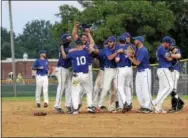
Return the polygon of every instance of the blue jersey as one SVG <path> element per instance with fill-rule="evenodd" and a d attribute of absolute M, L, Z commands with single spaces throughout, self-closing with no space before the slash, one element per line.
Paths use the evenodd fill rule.
<path fill-rule="evenodd" d="M 46 59 L 40 60 L 42 59 L 36 59 L 34 63 L 33 64 L 32 69 L 35 70 L 36 70 L 36 74 L 39 75 L 43 76 L 48 74 L 48 60 Z M 39 69 L 37 68 L 41 67 L 42 65 L 43 69 Z"/>
<path fill-rule="evenodd" d="M 59 57 L 57 65 L 57 67 L 60 67 L 67 68 L 71 67 L 71 60 L 67 59 L 63 59 L 62 57 L 61 46 L 59 49 Z M 68 52 L 71 47 L 69 46 L 68 48 L 64 48 L 65 53 L 67 54 Z"/>
<path fill-rule="evenodd" d="M 93 60 L 93 58 L 91 54 L 89 54 L 88 61 L 89 65 L 91 65 Z M 91 44 L 87 43 L 85 49 L 88 50 L 89 49 L 89 45 Z M 97 45 L 94 45 L 94 49 L 97 49 L 98 48 Z"/>
<path fill-rule="evenodd" d="M 143 70 L 147 68 L 149 68 L 149 55 L 147 50 L 146 47 L 143 46 L 143 47 L 137 49 L 136 56 L 136 58 L 139 62 L 140 60 L 140 63 L 137 67 L 138 72 L 139 71 Z"/>
<path fill-rule="evenodd" d="M 73 71 L 78 73 L 79 72 L 88 73 L 88 67 L 89 65 L 88 58 L 90 54 L 88 51 L 89 50 L 76 50 L 78 51 L 69 52 L 67 56 L 67 58 L 71 60 L 72 61 L 72 65 Z"/>
<path fill-rule="evenodd" d="M 172 62 L 167 60 L 166 57 L 169 53 L 169 50 L 165 48 L 161 45 L 162 46 L 159 46 L 156 52 L 156 56 L 159 64 L 159 68 L 168 68 L 172 66 Z"/>
<path fill-rule="evenodd" d="M 112 60 L 108 60 L 108 56 L 109 56 L 115 53 L 116 51 L 116 45 L 114 49 L 112 49 L 108 48 L 108 47 L 104 49 L 105 55 L 105 67 L 108 68 L 116 68 L 117 66 L 116 61 L 115 63 L 115 58 Z"/>
<path fill-rule="evenodd" d="M 104 49 L 100 49 L 99 51 L 98 58 L 100 65 L 101 66 L 99 66 L 101 70 L 104 70 L 105 58 L 105 50 Z"/>
<path fill-rule="evenodd" d="M 131 62 L 126 54 L 122 53 L 123 54 L 119 54 L 116 56 L 120 58 L 120 60 L 117 64 L 117 67 L 125 67 L 126 66 L 131 67 Z M 118 45 L 116 48 L 116 52 L 118 49 L 128 50 L 127 49 L 129 45 L 127 44 L 123 45 L 125 46 L 120 45 L 122 46 Z"/>
<path fill-rule="evenodd" d="M 179 60 L 174 59 L 172 62 L 172 69 L 176 70 L 180 72 L 180 64 Z M 175 53 L 177 54 L 181 54 L 180 50 L 178 49 L 179 50 Z"/>

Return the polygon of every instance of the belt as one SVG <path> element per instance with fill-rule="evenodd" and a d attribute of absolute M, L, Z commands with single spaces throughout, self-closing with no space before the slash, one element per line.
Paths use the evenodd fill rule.
<path fill-rule="evenodd" d="M 147 68 L 143 69 L 137 70 L 137 72 L 143 72 L 148 69 L 150 68 Z"/>
<path fill-rule="evenodd" d="M 39 76 L 47 76 L 47 74 L 42 74 L 44 75 L 38 74 L 36 75 Z"/>
<path fill-rule="evenodd" d="M 107 68 L 117 68 L 115 67 L 104 67 Z"/>
<path fill-rule="evenodd" d="M 118 68 L 130 67 L 132 66 L 119 66 Z"/>
<path fill-rule="evenodd" d="M 57 67 L 65 68 L 66 69 L 70 68 L 70 67 L 58 66 Z"/>

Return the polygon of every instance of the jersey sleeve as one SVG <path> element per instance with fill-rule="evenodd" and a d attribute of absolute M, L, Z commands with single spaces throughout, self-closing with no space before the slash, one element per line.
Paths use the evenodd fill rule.
<path fill-rule="evenodd" d="M 39 63 L 38 60 L 35 60 L 32 66 L 32 69 L 34 70 L 38 69 L 36 68 L 39 67 Z"/>
<path fill-rule="evenodd" d="M 137 60 L 141 62 L 143 61 L 146 51 L 144 49 L 140 49 L 138 52 L 137 56 L 136 57 Z"/>
<path fill-rule="evenodd" d="M 71 59 L 72 57 L 72 52 L 68 52 L 67 57 L 67 59 Z"/>
<path fill-rule="evenodd" d="M 105 56 L 107 57 L 111 55 L 111 52 L 107 49 L 105 49 Z"/>

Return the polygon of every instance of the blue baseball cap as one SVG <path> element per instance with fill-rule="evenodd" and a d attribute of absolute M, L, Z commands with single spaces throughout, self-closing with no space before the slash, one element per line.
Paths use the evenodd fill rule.
<path fill-rule="evenodd" d="M 75 42 L 77 46 L 78 45 L 83 45 L 83 43 L 79 37 Z"/>
<path fill-rule="evenodd" d="M 138 40 L 143 43 L 144 41 L 144 37 L 142 36 L 137 36 L 132 38 L 135 40 Z"/>
<path fill-rule="evenodd" d="M 164 38 L 163 36 L 162 42 L 170 43 L 168 44 L 171 45 L 173 44 L 173 41 L 171 37 L 169 36 L 165 36 Z"/>
<path fill-rule="evenodd" d="M 63 41 L 67 39 L 67 37 L 71 37 L 71 35 L 69 34 L 64 34 L 62 35 L 61 36 L 61 40 Z"/>
<path fill-rule="evenodd" d="M 125 35 L 121 35 L 119 39 L 119 40 L 124 41 L 126 41 L 126 36 Z"/>
<path fill-rule="evenodd" d="M 48 52 L 45 50 L 41 50 L 40 49 L 39 54 L 46 54 Z"/>
<path fill-rule="evenodd" d="M 109 41 L 114 42 L 115 44 L 116 40 L 116 37 L 115 36 L 111 36 L 106 40 Z"/>
<path fill-rule="evenodd" d="M 130 33 L 126 32 L 121 35 L 123 35 L 127 38 L 130 38 L 131 37 Z"/>

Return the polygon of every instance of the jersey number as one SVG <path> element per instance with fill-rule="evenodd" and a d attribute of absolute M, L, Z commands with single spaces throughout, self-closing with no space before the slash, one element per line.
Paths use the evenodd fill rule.
<path fill-rule="evenodd" d="M 77 64 L 78 66 L 83 65 L 87 64 L 86 63 L 86 57 L 84 56 L 79 57 L 75 58 L 77 59 Z"/>

